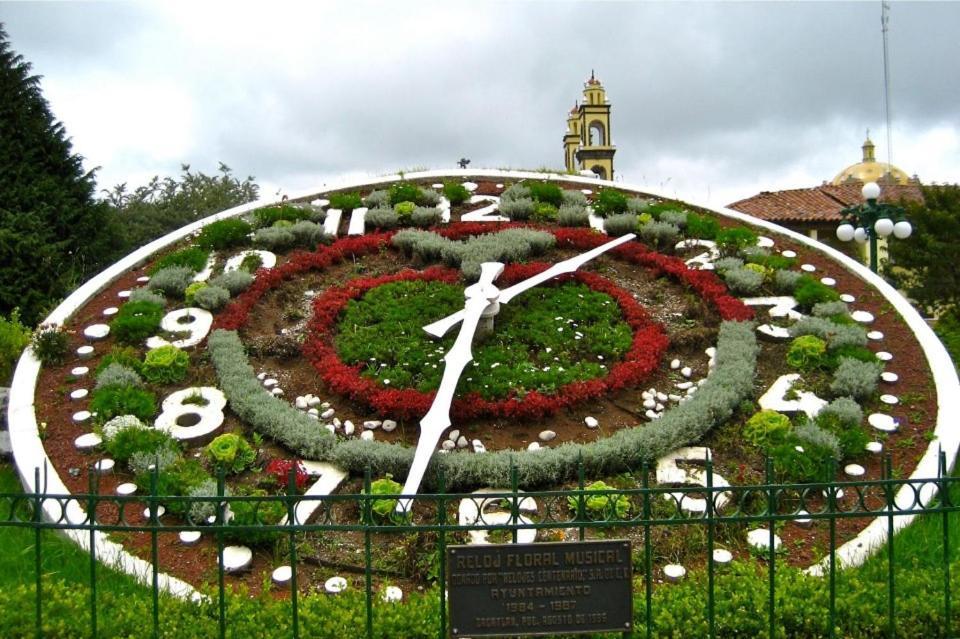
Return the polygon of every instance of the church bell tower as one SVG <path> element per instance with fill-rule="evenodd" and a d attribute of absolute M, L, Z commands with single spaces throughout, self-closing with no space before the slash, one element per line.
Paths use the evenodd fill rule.
<path fill-rule="evenodd" d="M 610 128 L 610 114 L 611 108 L 602 85 L 592 72 L 588 81 L 584 84 L 583 101 L 570 112 L 567 123 L 567 130 L 563 138 L 566 169 L 571 172 L 590 171 L 603 179 L 612 180 L 614 175 L 613 158 L 616 150 L 612 143 Z"/>

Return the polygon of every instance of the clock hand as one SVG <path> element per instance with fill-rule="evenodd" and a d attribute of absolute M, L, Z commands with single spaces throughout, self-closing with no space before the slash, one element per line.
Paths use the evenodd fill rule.
<path fill-rule="evenodd" d="M 511 299 L 531 288 L 559 275 L 576 271 L 583 264 L 610 250 L 635 238 L 635 234 L 630 233 L 569 259 L 557 263 L 540 273 L 500 291 L 497 301 L 502 304 L 508 303 Z M 442 337 L 464 318 L 464 311 L 459 311 L 423 327 L 426 332 L 436 337 Z"/>
<path fill-rule="evenodd" d="M 464 369 L 473 358 L 471 344 L 483 311 L 497 298 L 499 291 L 492 283 L 503 271 L 504 265 L 495 261 L 481 264 L 480 281 L 464 290 L 466 296 L 461 329 L 453 345 L 443 358 L 445 363 L 441 381 L 432 405 L 420 422 L 420 434 L 415 454 L 401 494 L 411 495 L 417 492 L 430 459 L 442 434 L 451 424 L 449 414 L 454 392 Z M 413 498 L 405 498 L 398 501 L 396 509 L 398 513 L 408 512 Z"/>

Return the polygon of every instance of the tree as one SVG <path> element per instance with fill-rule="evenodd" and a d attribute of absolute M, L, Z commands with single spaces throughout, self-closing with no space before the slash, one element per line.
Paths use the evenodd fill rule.
<path fill-rule="evenodd" d="M 925 202 L 903 202 L 907 217 L 913 227 L 913 234 L 906 240 L 894 240 L 889 243 L 889 261 L 884 268 L 884 274 L 920 308 L 929 315 L 951 314 L 960 317 L 960 271 L 957 267 L 960 262 L 960 185 L 934 185 L 922 187 Z"/>
<path fill-rule="evenodd" d="M 124 229 L 124 237 L 119 247 L 119 256 L 132 250 L 184 225 L 212 214 L 256 199 L 259 188 L 250 176 L 242 181 L 232 175 L 230 167 L 221 162 L 218 167 L 219 175 L 210 177 L 201 172 L 191 172 L 189 164 L 182 165 L 182 173 L 179 180 L 172 177 L 160 178 L 156 175 L 147 184 L 128 193 L 126 183 L 118 185 L 111 190 L 104 192 L 111 207 L 114 218 Z"/>
<path fill-rule="evenodd" d="M 31 65 L 10 49 L 6 32 L 0 24 L 0 265 L 0 314 L 8 314 L 18 306 L 26 323 L 33 325 L 50 306 L 86 277 L 99 269 L 116 236 L 107 207 L 94 199 L 95 185 L 93 172 L 84 172 L 81 156 L 74 154 L 62 124 L 56 121 L 41 93 L 39 76 L 30 75 Z"/>

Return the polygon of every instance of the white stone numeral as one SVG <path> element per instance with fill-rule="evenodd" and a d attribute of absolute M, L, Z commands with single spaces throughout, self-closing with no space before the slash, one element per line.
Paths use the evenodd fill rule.
<path fill-rule="evenodd" d="M 174 438 L 181 441 L 187 441 L 208 436 L 220 428 L 224 420 L 223 410 L 227 402 L 224 393 L 215 387 L 192 387 L 177 391 L 169 395 L 162 403 L 162 411 L 154 423 L 155 428 L 166 431 Z"/>
<path fill-rule="evenodd" d="M 803 412 L 812 420 L 828 402 L 818 397 L 815 393 L 807 391 L 794 391 L 797 399 L 786 399 L 787 395 L 801 376 L 797 374 L 789 374 L 779 377 L 767 391 L 762 395 L 758 401 L 759 406 L 763 409 L 772 410 L 783 413 L 790 413 Z"/>
<path fill-rule="evenodd" d="M 798 304 L 795 298 L 791 296 L 776 296 L 772 297 L 759 297 L 742 299 L 745 305 L 752 306 L 770 306 L 768 313 L 771 318 L 784 318 L 796 321 L 807 317 L 802 313 L 796 310 Z M 757 331 L 763 334 L 776 339 L 788 339 L 790 334 L 788 329 L 768 323 L 758 326 Z"/>
<path fill-rule="evenodd" d="M 244 259 L 250 255 L 256 255 L 261 259 L 261 268 L 273 268 L 277 262 L 277 257 L 275 253 L 263 250 L 245 250 L 228 259 L 224 266 L 224 272 L 231 272 L 239 269 Z"/>
<path fill-rule="evenodd" d="M 329 463 L 305 460 L 301 462 L 310 477 L 316 478 L 314 482 L 305 492 L 304 497 L 315 497 L 332 494 L 347 476 L 346 472 L 340 468 Z M 316 498 L 297 502 L 294 509 L 294 524 L 299 525 L 306 524 L 322 502 Z M 287 523 L 287 517 L 285 516 L 280 520 L 280 525 Z"/>
<path fill-rule="evenodd" d="M 199 308 L 189 307 L 168 312 L 161 321 L 161 328 L 165 331 L 172 333 L 186 333 L 186 336 L 172 341 L 168 341 L 161 337 L 155 336 L 148 338 L 146 344 L 149 349 L 154 349 L 168 345 L 172 345 L 178 348 L 188 348 L 199 344 L 208 335 L 214 318 L 210 312 Z"/>
<path fill-rule="evenodd" d="M 660 484 L 708 486 L 706 469 L 688 469 L 681 466 L 677 462 L 704 464 L 712 455 L 707 447 L 684 447 L 666 455 L 658 460 L 656 470 L 656 482 Z M 664 494 L 665 499 L 678 503 L 681 510 L 689 514 L 697 515 L 705 513 L 707 509 L 707 499 L 697 498 L 682 492 Z M 728 491 L 714 493 L 714 507 L 717 512 L 730 502 L 731 496 Z M 712 474 L 712 484 L 714 488 L 730 487 L 728 481 L 716 472 Z"/>
<path fill-rule="evenodd" d="M 720 257 L 719 251 L 716 247 L 716 243 L 710 240 L 694 239 L 689 239 L 678 242 L 674 248 L 679 249 L 698 247 L 703 247 L 709 250 L 686 260 L 685 264 L 691 268 L 702 270 L 714 270 L 714 262 Z"/>
<path fill-rule="evenodd" d="M 483 202 L 491 202 L 490 205 L 462 215 L 460 221 L 469 222 L 509 222 L 510 218 L 500 215 L 493 214 L 499 207 L 500 198 L 496 196 L 480 195 L 475 195 L 470 198 L 469 202 L 472 204 Z"/>
<path fill-rule="evenodd" d="M 365 216 L 368 210 L 366 207 L 361 207 L 352 210 L 347 233 L 349 235 L 363 235 L 365 232 Z"/>
<path fill-rule="evenodd" d="M 497 493 L 501 494 L 511 492 L 506 489 L 481 489 L 471 493 L 477 497 L 462 499 L 458 509 L 458 521 L 460 526 L 468 526 L 480 523 L 494 526 L 502 524 L 515 524 L 527 525 L 532 523 L 530 519 L 521 514 L 515 520 L 509 511 L 509 507 L 503 507 L 502 498 L 482 497 L 483 494 Z M 468 532 L 471 545 L 478 545 L 489 544 L 489 530 L 472 530 Z M 531 514 L 536 513 L 538 509 L 536 501 L 530 497 L 524 497 L 519 500 L 518 509 L 521 513 Z M 537 535 L 536 529 L 519 529 L 517 533 L 517 543 L 533 543 Z"/>

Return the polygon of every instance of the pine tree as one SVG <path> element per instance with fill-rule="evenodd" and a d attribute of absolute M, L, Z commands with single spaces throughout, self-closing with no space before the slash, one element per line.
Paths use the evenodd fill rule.
<path fill-rule="evenodd" d="M 56 121 L 40 90 L 40 77 L 29 74 L 32 66 L 10 48 L 6 32 L 0 23 L 0 314 L 8 314 L 18 306 L 26 323 L 34 324 L 67 292 L 100 268 L 104 260 L 112 257 L 110 248 L 116 235 L 106 205 L 94 200 L 95 182 L 93 172 L 84 172 L 81 156 L 74 154 L 62 124 Z"/>

